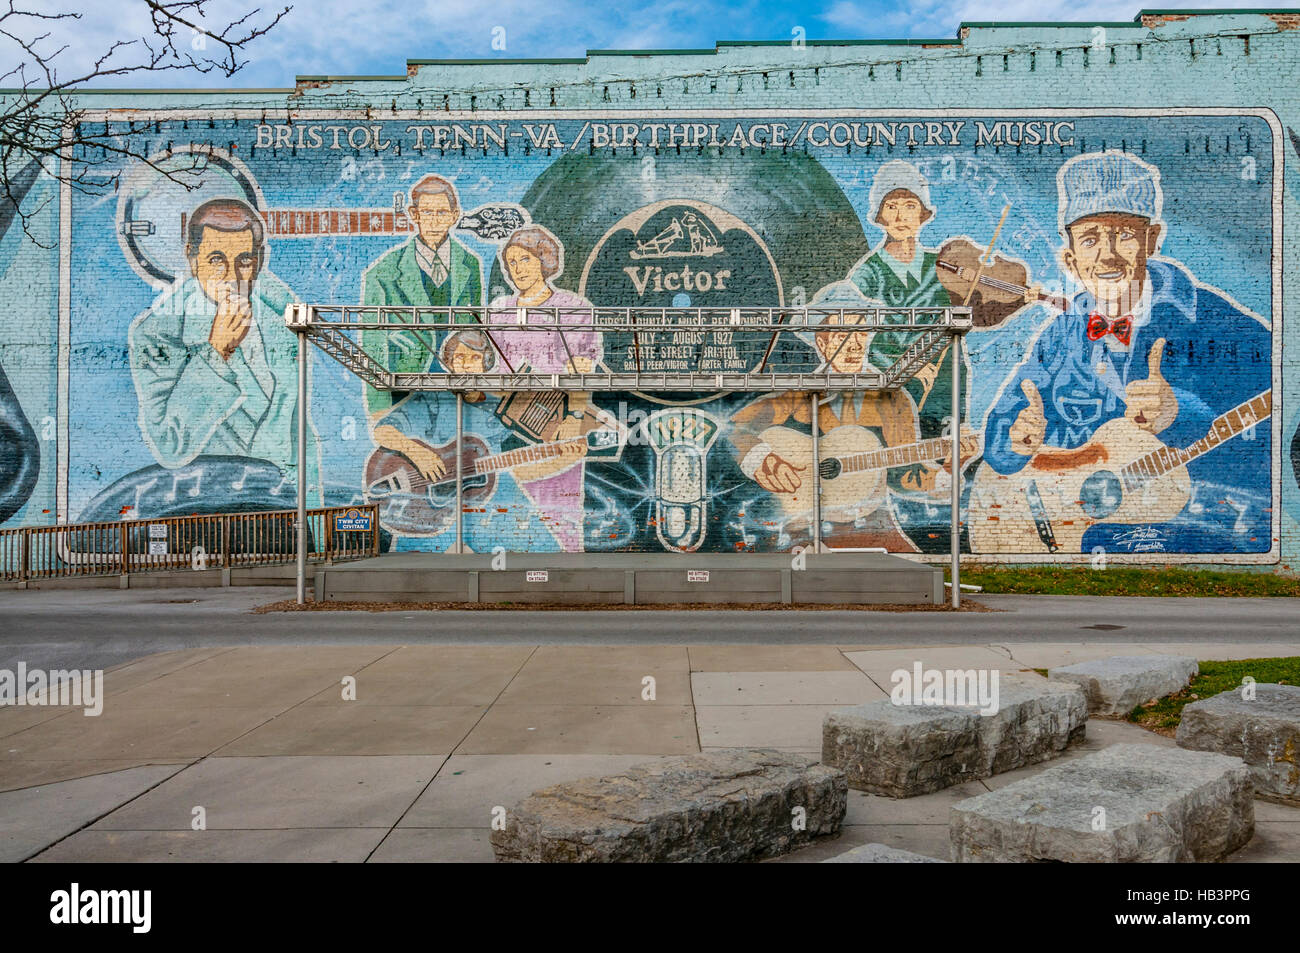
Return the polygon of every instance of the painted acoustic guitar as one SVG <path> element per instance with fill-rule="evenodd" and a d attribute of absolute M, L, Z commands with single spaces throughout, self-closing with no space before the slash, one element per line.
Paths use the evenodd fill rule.
<path fill-rule="evenodd" d="M 1074 450 L 1047 449 L 1035 454 L 1017 474 L 1003 476 L 984 462 L 974 477 L 967 516 L 972 552 L 981 553 L 1080 552 L 1086 529 L 1100 523 L 1130 524 L 1157 523 L 1174 519 L 1193 498 L 1187 464 L 1271 415 L 1271 391 L 1266 391 L 1215 418 L 1205 436 L 1185 449 L 1171 447 L 1123 417 L 1101 425 L 1089 442 Z"/>
<path fill-rule="evenodd" d="M 951 453 L 951 439 L 941 437 L 900 446 L 885 447 L 873 431 L 857 425 L 843 425 L 831 429 L 819 438 L 821 500 L 822 518 L 837 520 L 858 519 L 871 513 L 885 502 L 887 469 L 943 459 Z M 812 436 L 789 428 L 774 425 L 762 432 L 761 438 L 778 456 L 796 466 L 812 462 Z M 813 483 L 805 477 L 795 493 L 773 493 L 789 516 L 808 515 L 813 505 Z"/>
<path fill-rule="evenodd" d="M 434 479 L 427 478 L 407 456 L 385 448 L 376 449 L 368 458 L 365 470 L 365 497 L 367 502 L 380 503 L 380 522 L 393 532 L 412 535 L 436 535 L 455 525 L 456 483 L 455 440 L 437 447 L 423 444 L 440 458 L 445 471 L 444 476 Z M 591 450 L 602 447 L 609 436 L 606 431 L 594 430 L 585 435 L 554 442 L 538 444 L 494 454 L 483 438 L 466 431 L 462 441 L 463 505 L 483 504 L 493 496 L 499 472 L 552 459 L 557 466 L 547 476 L 566 471 L 584 461 L 584 455 L 565 451 L 580 444 Z"/>

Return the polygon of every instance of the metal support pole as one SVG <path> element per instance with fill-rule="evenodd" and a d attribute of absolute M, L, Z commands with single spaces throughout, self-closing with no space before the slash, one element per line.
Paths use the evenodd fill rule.
<path fill-rule="evenodd" d="M 306 456 L 307 450 L 307 341 L 305 332 L 298 331 L 298 360 L 297 447 L 297 568 L 296 572 L 297 600 L 298 605 L 305 605 L 306 583 L 306 539 L 307 535 L 306 514 L 307 476 Z"/>
<path fill-rule="evenodd" d="M 951 448 L 952 471 L 951 488 L 951 575 L 952 591 L 951 604 L 954 609 L 960 608 L 960 510 L 961 488 L 960 433 L 961 422 L 960 391 L 960 353 L 961 335 L 954 334 L 951 339 L 950 351 L 952 364 L 951 368 L 952 376 L 951 415 L 952 419 Z"/>
<path fill-rule="evenodd" d="M 812 437 L 812 516 L 813 522 L 812 543 L 813 553 L 822 552 L 821 539 L 821 503 L 820 458 L 818 415 L 819 395 L 816 391 L 810 394 L 810 413 Z"/>
<path fill-rule="evenodd" d="M 464 400 L 462 392 L 456 391 L 456 538 L 455 551 L 458 555 L 464 552 L 463 535 L 463 461 L 462 452 L 463 430 L 463 414 Z"/>

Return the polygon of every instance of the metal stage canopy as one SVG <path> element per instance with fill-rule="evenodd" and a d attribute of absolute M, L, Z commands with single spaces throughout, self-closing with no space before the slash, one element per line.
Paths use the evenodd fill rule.
<path fill-rule="evenodd" d="M 903 387 L 952 344 L 959 358 L 961 337 L 972 328 L 971 308 L 817 307 L 648 308 L 644 307 L 412 307 L 294 304 L 285 311 L 286 324 L 299 336 L 299 407 L 306 407 L 306 345 L 309 341 L 379 391 L 445 391 L 457 394 L 457 444 L 460 448 L 463 393 L 541 391 L 596 392 L 807 392 L 815 407 L 820 395 L 830 392 L 889 391 Z M 361 332 L 398 333 L 424 332 L 435 342 L 441 332 L 481 330 L 491 344 L 496 360 L 488 373 L 454 373 L 448 370 L 398 374 L 377 362 L 354 337 Z M 805 339 L 820 331 L 870 333 L 881 330 L 916 332 L 891 366 L 844 373 L 832 367 L 849 334 L 820 366 L 809 369 L 776 369 L 773 359 L 791 335 Z M 703 347 L 672 369 L 659 369 L 644 356 L 648 335 L 663 334 L 726 334 L 741 345 L 743 369 L 703 368 Z M 556 335 L 569 359 L 564 373 L 541 373 L 512 365 L 497 338 L 524 333 Z M 621 342 L 622 366 L 579 370 L 566 335 L 594 331 Z M 959 463 L 952 467 L 951 602 L 960 606 L 959 563 L 961 469 Z M 305 467 L 299 466 L 298 602 L 305 602 Z M 960 359 L 952 359 L 951 460 L 960 461 Z M 821 552 L 819 468 L 813 466 L 814 552 Z M 459 498 L 462 476 L 457 452 L 457 553 L 463 552 Z M 299 461 L 306 457 L 306 414 L 298 414 Z M 818 431 L 813 425 L 813 455 L 818 458 Z"/>

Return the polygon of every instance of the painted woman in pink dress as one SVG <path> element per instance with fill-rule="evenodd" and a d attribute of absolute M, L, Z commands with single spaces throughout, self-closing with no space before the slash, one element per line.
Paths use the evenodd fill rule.
<path fill-rule="evenodd" d="M 493 299 L 488 324 L 518 327 L 520 307 L 526 309 L 527 323 L 555 323 L 575 326 L 573 331 L 493 331 L 490 336 L 512 371 L 539 373 L 588 373 L 604 358 L 600 332 L 591 327 L 590 302 L 573 292 L 553 288 L 551 281 L 563 271 L 563 250 L 559 241 L 546 228 L 535 225 L 516 230 L 499 253 L 502 267 L 516 294 Z M 521 483 L 525 493 L 532 498 L 563 551 L 583 551 L 583 463 L 576 458 L 585 455 L 586 445 L 577 443 L 566 448 L 566 455 L 553 463 L 558 472 Z M 560 442 L 590 431 L 595 419 L 588 411 L 591 397 L 589 392 L 568 393 L 567 415 L 541 439 Z M 543 395 L 542 399 L 554 399 L 555 395 Z"/>

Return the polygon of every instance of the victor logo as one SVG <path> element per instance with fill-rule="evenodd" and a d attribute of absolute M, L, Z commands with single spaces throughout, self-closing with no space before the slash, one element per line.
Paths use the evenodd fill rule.
<path fill-rule="evenodd" d="M 580 291 L 597 305 L 642 305 L 656 307 L 706 307 L 783 301 L 780 277 L 770 252 L 757 232 L 739 217 L 725 210 L 695 200 L 679 199 L 655 202 L 624 216 L 597 242 L 584 267 Z"/>
<path fill-rule="evenodd" d="M 626 266 L 623 270 L 631 280 L 638 296 L 643 297 L 649 289 L 657 294 L 665 291 L 676 292 L 707 292 L 715 289 L 721 291 L 726 290 L 725 283 L 733 274 L 729 269 L 720 269 L 712 272 L 703 270 L 692 271 L 689 265 L 685 265 L 681 270 L 665 272 L 663 268 L 658 266 Z"/>
<path fill-rule="evenodd" d="M 151 890 L 83 890 L 74 881 L 68 890 L 59 890 L 51 893 L 50 923 L 62 925 L 95 924 L 130 924 L 134 933 L 148 933 L 151 928 Z"/>
<path fill-rule="evenodd" d="M 684 210 L 679 214 L 673 215 L 668 226 L 652 238 L 636 242 L 636 247 L 628 254 L 635 259 L 651 258 L 656 259 L 690 256 L 712 256 L 724 251 L 716 232 L 702 215 L 692 210 Z"/>

